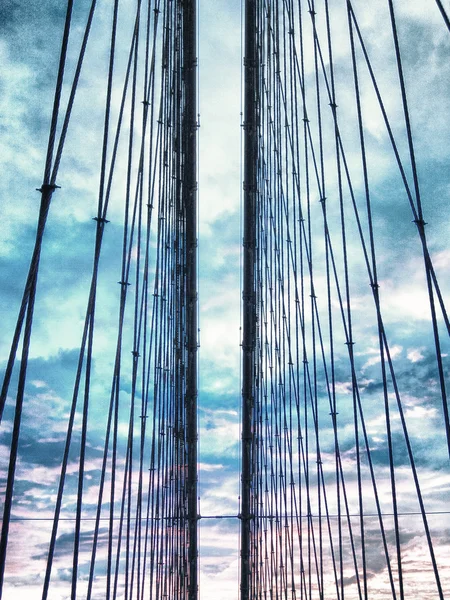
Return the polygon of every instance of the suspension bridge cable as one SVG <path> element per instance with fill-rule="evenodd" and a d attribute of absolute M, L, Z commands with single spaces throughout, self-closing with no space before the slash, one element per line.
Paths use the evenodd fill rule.
<path fill-rule="evenodd" d="M 357 18 L 358 1 L 332 3 L 327 0 L 245 0 L 243 53 L 242 324 L 242 424 L 239 514 L 200 514 L 197 482 L 198 380 L 197 128 L 197 8 L 194 0 L 136 0 L 131 8 L 117 0 L 106 11 L 89 2 L 82 28 L 69 31 L 72 7 L 69 0 L 49 140 L 37 234 L 0 398 L 0 410 L 8 427 L 12 423 L 0 559 L 0 585 L 9 590 L 15 581 L 6 554 L 11 523 L 24 524 L 18 468 L 22 450 L 18 436 L 32 413 L 27 385 L 37 287 L 47 217 L 59 170 L 68 167 L 63 156 L 73 139 L 68 134 L 94 53 L 90 32 L 106 36 L 104 96 L 97 148 L 99 166 L 91 265 L 71 385 L 60 402 L 66 417 L 51 513 L 38 518 L 49 531 L 41 585 L 44 600 L 60 588 L 72 597 L 138 600 L 197 600 L 200 579 L 198 521 L 238 519 L 240 530 L 240 599 L 314 600 L 355 598 L 367 600 L 382 590 L 388 598 L 408 598 L 414 587 L 443 599 L 448 585 L 442 550 L 446 540 L 431 517 L 446 514 L 432 482 L 445 471 L 443 456 L 450 448 L 445 356 L 450 325 L 444 301 L 445 285 L 438 278 L 443 244 L 423 220 L 438 181 L 426 188 L 414 104 L 408 94 L 408 70 L 400 20 L 392 0 L 366 7 L 369 20 Z M 414 297 L 397 310 L 391 287 L 407 292 L 418 277 L 412 270 L 419 258 L 424 264 L 422 291 L 430 307 L 428 317 L 412 323 Z M 21 338 L 23 338 L 16 400 L 9 395 Z M 402 249 L 396 235 L 413 215 L 414 228 Z M 372 42 L 375 11 L 377 29 L 387 36 L 382 49 Z M 390 59 L 397 81 L 392 84 L 385 57 Z M 436 2 L 447 26 L 446 10 Z"/>
<path fill-rule="evenodd" d="M 375 532 L 366 520 L 367 506 L 375 505 L 388 583 L 393 598 L 405 596 L 405 573 L 399 503 L 405 501 L 397 486 L 401 471 L 396 460 L 397 420 L 400 416 L 402 438 L 408 449 L 410 468 L 439 595 L 440 579 L 410 441 L 400 395 L 396 392 L 397 406 L 391 405 L 392 386 L 398 386 L 382 315 L 374 231 L 373 202 L 371 198 L 362 106 L 363 97 L 356 67 L 353 8 L 348 1 L 348 32 L 355 90 L 355 101 L 370 240 L 366 241 L 342 133 L 342 116 L 338 123 L 338 88 L 335 76 L 332 10 L 327 1 L 305 3 L 311 24 L 306 36 L 301 3 L 298 7 L 298 32 L 294 26 L 294 5 L 287 0 L 247 6 L 247 16 L 254 19 L 253 31 L 246 26 L 246 44 L 251 44 L 256 31 L 255 52 L 260 75 L 252 80 L 252 94 L 246 107 L 258 106 L 256 126 L 260 133 L 254 165 L 257 169 L 256 212 L 251 197 L 244 194 L 244 217 L 254 220 L 257 262 L 247 261 L 257 269 L 254 275 L 247 271 L 249 283 L 254 277 L 257 306 L 252 322 L 244 330 L 243 339 L 256 331 L 252 408 L 244 415 L 246 400 L 243 394 L 243 461 L 250 447 L 254 456 L 249 462 L 252 493 L 245 498 L 251 518 L 249 529 L 242 530 L 241 547 L 249 545 L 252 568 L 247 566 L 245 552 L 241 552 L 241 573 L 248 572 L 248 584 L 242 582 L 240 591 L 259 597 L 269 593 L 282 596 L 298 588 L 300 596 L 311 599 L 330 593 L 338 599 L 347 594 L 344 574 L 353 571 L 354 592 L 360 598 L 369 598 L 371 545 Z M 361 240 L 361 257 L 366 266 L 374 300 L 384 406 L 390 488 L 393 505 L 395 570 L 385 511 L 381 506 L 380 489 L 387 483 L 373 459 L 363 400 L 366 396 L 354 345 L 360 341 L 354 332 L 354 299 L 356 280 L 352 270 L 356 252 L 349 233 L 356 230 Z M 338 368 L 342 378 L 342 353 L 337 350 L 337 340 L 343 340 L 347 348 L 353 414 L 349 421 L 347 408 L 338 419 Z M 307 547 L 299 530 L 297 549 L 288 529 L 282 529 L 291 514 L 291 528 L 297 522 L 304 488 L 306 501 Z M 341 439 L 349 442 L 344 427 L 352 426 L 356 456 L 355 475 L 348 476 L 349 466 L 343 462 Z M 426 245 L 423 253 L 429 274 L 429 295 L 436 293 L 445 323 L 448 327 L 445 308 Z M 298 98 L 302 99 L 304 150 L 300 159 Z M 298 456 L 293 455 L 292 433 L 294 405 L 297 411 Z M 295 383 L 293 364 L 303 375 L 303 412 L 297 399 L 301 385 Z M 325 147 L 325 135 L 334 138 L 335 168 L 331 168 L 329 146 Z M 322 236 L 318 235 L 314 202 L 320 201 L 322 217 Z M 357 530 L 352 522 L 352 507 L 356 497 L 360 522 Z M 292 467 L 297 459 L 299 467 L 298 483 L 303 482 L 297 494 Z M 404 182 L 403 169 L 386 119 L 387 128 Z M 334 486 L 330 485 L 329 461 L 332 455 L 334 463 Z M 336 528 L 331 522 L 330 500 L 338 515 Z M 245 140 L 247 157 L 251 157 L 252 139 L 248 134 Z M 296 298 L 295 327 L 291 315 L 291 298 Z M 310 518 L 313 503 L 319 515 L 317 525 Z M 348 493 L 354 477 L 357 483 L 357 495 Z M 254 427 L 250 440 L 244 443 L 244 432 Z M 304 67 L 305 55 L 312 66 L 310 76 Z M 333 231 L 338 215 L 341 230 Z M 330 408 L 326 419 L 323 412 L 326 402 Z M 291 488 L 287 494 L 287 477 L 291 477 Z M 313 453 L 316 457 L 314 468 L 309 461 Z M 301 279 L 297 275 L 299 250 Z M 303 299 L 308 288 L 309 306 Z M 274 515 L 266 525 L 266 514 Z M 244 173 L 244 193 L 248 182 Z M 243 347 L 243 366 L 247 359 Z"/>

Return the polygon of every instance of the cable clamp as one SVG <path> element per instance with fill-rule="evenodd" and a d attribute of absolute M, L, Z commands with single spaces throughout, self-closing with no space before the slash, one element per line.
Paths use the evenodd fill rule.
<path fill-rule="evenodd" d="M 54 191 L 55 189 L 59 189 L 62 187 L 55 184 L 41 184 L 43 185 L 39 188 L 36 188 L 36 192 L 37 191 L 41 193 L 45 193 L 47 192 Z"/>

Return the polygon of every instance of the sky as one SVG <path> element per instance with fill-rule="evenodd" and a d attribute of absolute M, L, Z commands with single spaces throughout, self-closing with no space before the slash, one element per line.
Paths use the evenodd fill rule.
<path fill-rule="evenodd" d="M 102 123 L 111 6 L 105 1 L 99 3 L 66 142 L 44 240 L 21 432 L 3 599 L 40 599 L 45 561 L 92 267 Z M 241 4 L 235 0 L 199 0 L 199 328 L 199 504 L 201 516 L 238 515 L 240 489 L 240 406 L 242 150 L 242 71 Z M 450 474 L 420 242 L 377 101 L 360 58 L 361 85 L 363 101 L 383 315 L 419 473 L 444 591 L 450 596 L 450 521 L 448 513 Z M 25 3 L 7 0 L 0 5 L 0 169 L 0 315 L 1 319 L 0 362 L 6 363 L 35 236 L 43 169 L 64 18 L 63 3 L 53 0 Z M 395 2 L 430 253 L 444 299 L 448 302 L 450 258 L 449 179 L 450 37 L 434 0 Z M 91 412 L 85 514 L 91 516 L 97 497 L 106 406 L 114 356 L 123 207 L 121 193 L 126 163 L 119 160 L 102 255 L 95 339 L 93 387 L 95 402 Z M 349 247 L 357 369 L 365 400 L 366 419 L 379 481 L 383 510 L 390 511 L 385 428 L 379 402 L 381 391 L 376 315 L 356 229 L 349 220 Z M 398 416 L 393 421 L 400 507 L 407 592 L 425 600 L 436 598 L 420 517 L 415 515 L 417 502 Z M 239 595 L 239 519 L 205 519 L 200 521 L 200 598 L 234 599 Z M 407 145 L 385 0 L 353 3 L 370 54 L 401 155 L 406 165 Z M 336 92 L 341 131 L 357 198 L 363 203 L 363 183 L 355 115 L 345 2 L 338 0 L 332 7 Z M 340 434 L 352 510 L 356 512 L 353 435 L 345 416 L 351 403 L 351 383 L 346 368 L 343 332 L 338 329 L 338 388 L 343 424 Z M 61 521 L 52 600 L 69 597 L 71 521 Z M 370 588 L 374 600 L 390 598 L 375 519 L 366 523 L 374 538 L 367 551 L 371 557 Z M 11 391 L 0 430 L 0 469 L 3 489 L 12 427 L 13 395 Z M 133 0 L 123 0 L 120 16 L 118 72 L 123 71 L 129 40 Z M 87 1 L 74 2 L 73 40 L 69 46 L 70 73 L 86 17 Z M 73 513 L 76 457 L 70 455 L 68 492 L 63 505 L 64 516 Z M 318 233 L 316 283 L 319 298 L 324 289 L 323 233 Z M 331 143 L 324 149 L 330 196 L 335 194 L 334 154 Z M 449 343 L 441 315 L 438 320 L 447 386 Z M 324 456 L 333 462 L 330 428 L 324 427 L 322 441 Z M 338 236 L 339 218 L 336 203 L 329 208 L 331 236 Z M 311 222 L 315 233 L 323 229 L 318 201 Z M 314 82 L 311 50 L 305 54 L 307 81 Z M 88 560 L 89 526 L 86 521 L 82 550 L 83 562 Z M 348 567 L 348 598 L 356 598 L 352 569 Z M 319 27 L 323 26 L 323 3 L 316 2 Z M 113 114 L 117 114 L 120 94 L 114 93 Z M 119 430 L 125 438 L 127 423 Z"/>

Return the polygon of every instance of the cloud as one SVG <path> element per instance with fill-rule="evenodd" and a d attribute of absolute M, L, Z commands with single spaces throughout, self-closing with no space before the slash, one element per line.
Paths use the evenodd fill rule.
<path fill-rule="evenodd" d="M 425 357 L 421 354 L 421 350 L 419 349 L 411 349 L 408 351 L 407 358 L 413 363 L 415 363 L 421 360 Z"/>
<path fill-rule="evenodd" d="M 201 595 L 226 600 L 239 596 L 240 403 L 241 203 L 241 9 L 238 2 L 200 2 L 199 258 L 200 370 L 199 416 L 200 432 L 199 461 Z M 39 598 L 54 505 L 92 268 L 105 90 L 111 17 L 109 7 L 98 8 L 62 163 L 44 240 L 16 480 L 11 549 L 8 555 L 6 598 Z M 430 316 L 419 238 L 371 82 L 358 49 L 358 57 L 382 313 L 427 511 L 445 513 L 450 485 L 445 472 L 448 459 L 442 424 L 442 407 L 429 328 Z M 31 7 L 8 1 L 0 7 L 3 30 L 0 40 L 1 80 L 2 182 L 0 258 L 2 339 L 0 357 L 5 360 L 33 243 L 43 164 L 64 7 L 53 0 Z M 311 170 L 309 197 L 305 189 L 304 164 L 301 160 L 301 202 L 311 229 L 314 281 L 323 345 L 310 333 L 317 317 L 308 303 L 303 316 L 306 324 L 303 342 L 307 350 L 312 391 L 304 397 L 302 355 L 293 367 L 278 359 L 273 379 L 266 374 L 268 386 L 295 380 L 299 387 L 282 397 L 287 411 L 299 401 L 302 428 L 308 418 L 309 447 L 303 450 L 311 477 L 312 508 L 316 511 L 320 486 L 315 479 L 318 458 L 313 419 L 313 403 L 316 396 L 322 466 L 330 513 L 336 510 L 335 444 L 329 401 L 334 390 L 338 407 L 338 438 L 351 515 L 359 511 L 351 369 L 336 284 L 331 274 L 331 314 L 335 336 L 330 340 L 323 214 L 317 184 Z M 432 259 L 446 297 L 450 253 L 445 247 L 450 233 L 446 210 L 450 189 L 447 183 L 449 86 L 448 37 L 436 7 L 401 0 L 397 4 L 406 78 Z M 98 291 L 83 514 L 91 515 L 96 508 L 115 353 L 120 293 L 120 257 L 127 160 L 128 120 L 124 126 L 103 247 Z M 376 477 L 396 579 L 386 428 L 375 308 L 348 187 L 344 177 L 343 196 L 348 246 L 349 288 L 355 346 L 355 367 Z M 434 600 L 434 588 L 420 520 L 412 516 L 417 502 L 393 389 L 389 382 L 389 399 L 401 528 L 407 594 Z M 338 3 L 332 3 L 331 16 L 339 124 L 366 243 L 369 239 L 353 87 L 346 13 Z M 387 4 L 356 2 L 355 6 L 409 180 L 408 156 L 389 27 L 379 25 L 387 14 Z M 328 218 L 341 295 L 345 297 L 341 221 L 332 116 L 322 74 L 320 78 L 323 132 L 332 136 L 323 149 Z M 363 462 L 362 471 L 370 597 L 382 600 L 391 596 L 377 518 L 370 516 L 376 508 L 358 411 L 357 416 Z M 120 392 L 118 490 L 122 485 L 131 396 L 132 333 L 125 331 Z M 53 583 L 55 600 L 67 596 L 74 523 L 61 521 Z M 306 92 L 315 154 L 319 158 L 316 86 L 310 15 L 305 13 Z M 111 122 L 116 122 L 134 12 L 126 2 L 122 8 Z M 64 512 L 72 516 L 76 499 L 78 445 L 81 427 L 81 392 L 68 468 Z M 448 519 L 441 514 L 430 519 L 441 572 L 448 573 Z M 15 375 L 2 426 L 0 460 L 5 473 L 12 425 Z M 348 529 L 345 522 L 343 560 L 346 595 L 357 595 Z M 84 589 L 93 522 L 83 524 L 80 587 Z M 317 23 L 328 76 L 330 67 L 323 9 L 318 7 Z M 102 528 L 97 582 L 100 590 L 104 582 L 106 530 Z M 291 278 L 290 301 L 284 303 L 292 329 L 299 314 Z M 77 38 L 86 17 L 86 1 L 75 7 L 74 33 Z M 325 557 L 327 595 L 336 591 L 329 555 Z M 311 278 L 305 261 L 303 279 L 296 282 L 309 301 Z M 262 333 L 269 339 L 279 333 L 284 320 L 275 318 Z M 300 481 L 302 455 L 291 458 L 281 453 Z M 68 82 L 72 74 L 78 40 L 69 44 Z M 131 274 L 127 322 L 132 321 L 135 274 Z M 324 382 L 325 369 L 335 375 L 335 387 Z M 285 347 L 295 354 L 297 341 L 291 337 Z M 206 520 L 206 516 L 233 515 L 231 519 Z M 133 421 L 136 432 L 141 421 L 138 407 Z M 145 469 L 149 465 L 150 442 L 145 448 Z M 293 191 L 290 186 L 286 201 L 292 210 Z M 155 238 L 150 239 L 154 275 Z M 337 526 L 333 520 L 332 535 L 337 549 Z M 324 538 L 329 548 L 328 531 L 323 523 Z M 136 266 L 137 250 L 132 250 L 132 262 Z M 448 577 L 443 574 L 444 588 L 449 589 Z M 273 393 L 273 407 L 281 398 Z M 358 527 L 352 529 L 358 545 Z M 294 580 L 301 586 L 298 569 Z M 287 258 L 283 268 L 293 267 Z"/>

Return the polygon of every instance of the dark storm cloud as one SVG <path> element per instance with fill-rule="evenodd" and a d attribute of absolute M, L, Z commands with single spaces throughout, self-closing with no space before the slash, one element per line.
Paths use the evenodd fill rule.
<path fill-rule="evenodd" d="M 62 361 L 60 368 L 64 371 L 74 367 L 76 359 L 64 351 L 78 347 L 81 341 L 83 323 L 87 307 L 95 240 L 95 222 L 89 214 L 85 221 L 80 222 L 71 218 L 63 219 L 50 216 L 43 244 L 35 309 L 34 334 L 32 354 L 56 355 L 61 352 L 58 360 Z M 24 227 L 15 231 L 17 246 L 15 251 L 9 252 L 8 260 L 2 259 L 3 266 L 2 275 L 3 291 L 0 312 L 7 326 L 4 330 L 2 354 L 6 356 L 17 314 L 17 306 L 13 299 L 22 293 L 34 236 L 34 227 Z M 120 254 L 115 250 L 121 242 L 120 226 L 112 224 L 104 236 L 104 252 L 108 257 L 99 280 L 97 304 L 100 327 L 97 332 L 106 333 L 102 328 L 115 319 L 120 290 L 117 283 L 120 279 Z M 55 390 L 61 387 L 52 371 L 52 365 L 37 361 L 35 368 L 31 366 L 31 376 L 38 378 L 40 367 L 55 385 Z M 46 317 L 51 315 L 54 320 L 53 326 Z M 110 382 L 105 375 L 104 383 L 107 387 Z M 62 198 L 55 198 L 55 202 L 60 202 Z"/>
<path fill-rule="evenodd" d="M 47 440 L 43 442 L 35 437 L 35 432 L 31 434 L 27 432 L 26 434 L 22 433 L 20 448 L 20 454 L 23 460 L 25 456 L 31 469 L 35 465 L 40 465 L 48 467 L 53 467 L 59 465 L 63 454 L 64 444 L 64 440 L 62 436 L 60 440 Z"/>
<path fill-rule="evenodd" d="M 25 101 L 31 94 L 42 102 L 27 102 L 28 110 L 24 111 L 22 117 L 22 125 L 31 132 L 43 132 L 48 126 L 51 107 L 51 89 L 55 84 L 55 71 L 52 57 L 58 52 L 61 41 L 61 32 L 64 21 L 65 9 L 64 3 L 52 1 L 48 2 L 17 2 L 8 0 L 0 6 L 0 22 L 2 26 L 0 33 L 0 38 L 6 41 L 11 56 L 16 63 L 28 66 L 32 75 L 16 90 L 20 100 Z"/>
<path fill-rule="evenodd" d="M 57 537 L 56 544 L 56 556 L 59 558 L 64 555 L 71 557 L 73 552 L 73 548 L 75 536 L 74 531 L 70 532 L 62 533 Z M 94 531 L 93 529 L 82 531 L 80 535 L 80 552 L 89 551 L 92 549 L 92 542 Z M 46 544 L 42 544 L 42 549 L 41 553 L 36 547 L 37 553 L 32 557 L 38 560 L 47 558 L 48 549 Z M 100 544 L 107 542 L 108 529 L 104 528 L 99 529 L 98 539 Z"/>
<path fill-rule="evenodd" d="M 210 575 L 216 575 L 226 570 L 229 566 L 229 557 L 227 556 L 226 560 L 221 562 L 216 559 L 221 555 L 210 555 L 215 557 L 214 564 L 208 564 L 202 565 L 202 571 Z"/>
<path fill-rule="evenodd" d="M 39 35 L 39 30 L 43 30 L 45 25 L 47 26 L 64 17 L 66 8 L 64 4 L 53 0 L 43 0 L 38 3 L 25 4 L 17 0 L 5 0 L 2 4 L 0 10 L 0 19 L 2 24 L 3 34 L 8 37 L 12 31 L 17 32 L 28 28 L 30 31 L 35 30 L 35 34 Z M 30 38 L 30 45 L 35 45 L 35 37 Z M 21 46 L 18 39 L 11 40 L 19 46 Z"/>
<path fill-rule="evenodd" d="M 202 513 L 238 512 L 239 478 L 238 470 L 240 385 L 239 380 L 239 261 L 241 240 L 239 230 L 239 70 L 240 16 L 238 3 L 203 3 L 201 14 L 205 44 L 200 64 L 211 73 L 202 79 L 201 179 L 200 242 L 201 299 L 205 310 L 201 317 L 200 459 L 208 464 L 201 469 Z M 54 506 L 53 492 L 57 479 L 78 353 L 92 263 L 97 182 L 91 175 L 100 163 L 96 158 L 87 163 L 77 154 L 69 154 L 55 194 L 44 244 L 36 310 L 35 334 L 21 439 L 21 470 L 16 485 L 19 508 L 33 515 Z M 60 2 L 6 2 L 0 3 L 0 20 L 8 52 L 7 69 L 15 65 L 15 74 L 0 82 L 0 96 L 9 98 L 4 114 L 15 111 L 15 120 L 0 124 L 14 153 L 7 165 L 0 204 L 13 206 L 16 211 L 3 220 L 3 232 L 9 227 L 10 250 L 2 265 L 2 295 L 1 318 L 4 329 L 14 323 L 32 245 L 38 201 L 34 188 L 40 185 L 65 6 Z M 423 350 L 423 360 L 413 363 L 405 358 L 408 348 L 422 348 L 425 328 L 402 314 L 414 304 L 414 287 L 403 306 L 382 305 L 390 342 L 403 346 L 403 354 L 395 360 L 397 377 L 405 403 L 412 429 L 414 454 L 425 475 L 438 482 L 444 457 L 435 435 L 439 418 L 414 416 L 414 408 L 441 410 L 434 382 L 432 355 Z M 441 180 L 447 177 L 446 111 L 439 111 L 429 97 L 447 92 L 449 78 L 441 75 L 438 88 L 420 89 L 414 83 L 425 70 L 433 73 L 428 59 L 421 66 L 418 52 L 427 49 L 422 29 L 414 21 L 402 29 L 402 42 L 412 46 L 405 63 L 409 70 L 408 85 L 414 84 L 414 122 L 436 133 L 437 150 L 419 142 L 420 156 L 439 156 L 437 165 L 428 159 L 420 168 L 429 230 L 434 232 L 434 250 L 442 249 L 450 237 L 443 202 L 448 193 Z M 374 205 L 375 237 L 381 274 L 384 280 L 394 279 L 397 287 L 380 282 L 383 302 L 403 288 L 416 265 L 405 266 L 419 242 L 408 203 L 395 166 L 375 161 L 375 168 L 369 167 Z M 96 332 L 104 339 L 94 361 L 93 426 L 103 432 L 111 379 L 111 356 L 114 352 L 119 272 L 120 223 L 116 214 L 106 229 Z M 367 324 L 374 312 L 365 269 L 352 283 L 352 294 L 363 297 L 360 324 L 355 325 L 358 375 L 380 491 L 389 495 L 388 462 L 383 420 L 383 396 L 379 365 L 367 365 L 369 339 L 375 330 Z M 234 522 L 222 522 L 220 527 L 207 527 L 207 520 L 200 523 L 207 533 L 202 546 L 201 569 L 213 575 L 224 574 L 219 583 L 229 583 L 230 589 L 213 583 L 213 595 L 231 598 L 238 588 L 227 570 L 237 558 L 237 528 Z M 336 379 L 348 392 L 339 394 L 339 436 L 348 490 L 353 493 L 356 479 L 354 441 L 351 413 L 350 374 L 344 343 L 336 356 Z M 98 88 L 83 78 L 80 85 L 80 104 L 70 135 L 85 148 L 97 117 L 94 104 Z M 322 450 L 328 463 L 333 463 L 333 434 L 325 385 L 319 385 Z M 369 571 L 374 581 L 385 567 L 376 524 L 368 528 Z M 397 419 L 393 436 L 395 461 L 401 483 L 410 480 L 407 457 Z M 95 458 L 88 473 L 97 481 L 100 454 L 97 433 L 90 439 L 89 456 Z M 440 69 L 448 68 L 448 50 L 440 38 L 432 54 Z M 58 539 L 61 556 L 66 562 L 73 546 L 73 533 L 63 532 Z M 377 21 L 369 24 L 369 36 L 385 57 L 386 50 Z M 391 149 L 373 133 L 372 157 L 391 155 Z M 359 239 L 351 237 L 350 266 L 359 268 L 361 257 Z M 439 511 L 445 504 L 445 484 L 439 496 L 433 487 L 429 497 Z M 83 22 L 87 2 L 76 2 L 74 24 Z M 20 555 L 17 572 L 42 568 Z M 68 478 L 69 508 L 73 508 L 74 474 Z M 27 549 L 32 527 L 16 539 Z M 28 573 L 16 583 L 26 589 L 34 580 Z M 45 559 L 46 545 L 40 544 L 33 558 Z M 408 531 L 402 538 L 414 550 L 414 534 Z M 58 569 L 58 579 L 71 579 L 68 569 Z M 132 390 L 126 375 L 121 384 L 123 393 Z M 82 549 L 88 550 L 88 532 L 82 535 Z M 232 144 L 229 136 L 234 118 L 236 135 Z M 8 404 L 5 426 L 11 425 L 11 408 Z M 85 503 L 95 506 L 95 489 Z M 336 474 L 325 472 L 325 482 L 331 483 Z M 365 494 L 370 497 L 371 482 L 367 476 Z M 401 500 L 408 499 L 411 488 L 407 486 Z M 3 342 L 7 350 L 11 336 L 8 332 Z M 333 233 L 333 242 L 338 246 L 340 233 Z M 99 28 L 109 33 L 109 21 Z M 348 575 L 345 584 L 354 583 L 354 577 Z M 203 593 L 211 593 L 207 583 Z"/>
<path fill-rule="evenodd" d="M 39 422 L 35 419 L 39 417 L 46 420 L 47 425 L 58 422 L 69 410 L 71 398 L 71 392 L 73 385 L 74 371 L 78 362 L 78 350 L 64 351 L 60 350 L 56 355 L 48 358 L 40 358 L 30 359 L 28 363 L 28 385 L 26 391 L 25 408 L 24 415 L 30 426 L 39 429 Z M 14 407 L 13 396 L 17 381 L 17 369 L 15 369 L 10 388 L 11 400 L 7 402 L 5 411 L 6 419 L 10 417 Z M 45 435 L 45 429 L 41 432 Z"/>
<path fill-rule="evenodd" d="M 0 266 L 2 274 L 2 282 L 1 313 L 6 315 L 6 311 L 17 310 L 15 304 L 22 294 L 24 287 L 28 270 L 33 241 L 35 236 L 35 226 L 32 224 L 24 224 L 19 227 L 12 227 L 12 237 L 19 242 L 20 252 L 10 250 L 9 256 L 0 256 Z M 5 318 L 6 325 L 11 323 L 11 318 Z"/>

